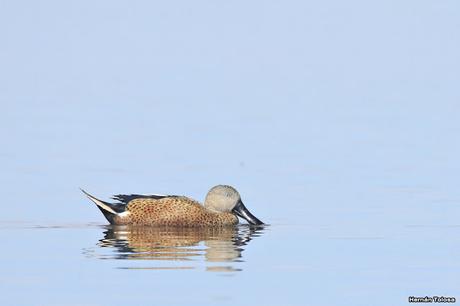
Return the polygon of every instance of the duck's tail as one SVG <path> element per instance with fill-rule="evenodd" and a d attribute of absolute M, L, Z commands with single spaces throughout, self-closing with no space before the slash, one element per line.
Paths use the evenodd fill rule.
<path fill-rule="evenodd" d="M 112 224 L 114 223 L 114 217 L 120 213 L 115 210 L 117 209 L 116 205 L 102 201 L 91 195 L 84 190 L 80 188 L 81 191 L 93 202 L 94 202 L 101 211 L 107 220 Z"/>

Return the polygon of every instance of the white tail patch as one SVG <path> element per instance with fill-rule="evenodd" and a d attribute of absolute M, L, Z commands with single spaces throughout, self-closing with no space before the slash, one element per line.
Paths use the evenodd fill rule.
<path fill-rule="evenodd" d="M 98 206 L 111 213 L 117 215 L 115 214 L 119 214 L 116 212 L 110 207 L 100 200 L 91 195 L 82 189 L 80 190 L 92 201 Z"/>
<path fill-rule="evenodd" d="M 118 212 L 118 216 L 121 218 L 124 218 L 130 215 L 130 212 L 126 210 L 126 211 L 119 213 Z"/>

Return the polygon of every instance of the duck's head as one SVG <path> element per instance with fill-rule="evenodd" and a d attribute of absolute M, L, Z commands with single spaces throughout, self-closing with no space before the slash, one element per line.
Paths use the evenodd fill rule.
<path fill-rule="evenodd" d="M 212 188 L 211 188 L 207 195 L 205 200 L 204 205 L 207 209 L 218 212 L 230 212 L 244 219 L 252 225 L 260 225 L 264 224 L 264 223 L 251 214 L 247 208 L 244 205 L 241 199 L 240 195 L 236 189 L 230 186 L 226 185 L 218 185 Z"/>

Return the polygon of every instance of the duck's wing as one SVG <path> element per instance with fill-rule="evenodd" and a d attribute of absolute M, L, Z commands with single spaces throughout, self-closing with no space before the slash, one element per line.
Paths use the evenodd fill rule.
<path fill-rule="evenodd" d="M 135 199 L 153 199 L 157 200 L 165 198 L 174 197 L 179 197 L 175 195 L 161 195 L 155 194 L 149 195 L 133 194 L 127 195 L 121 194 L 117 194 L 119 195 L 115 195 L 111 198 L 113 199 L 120 202 L 120 203 L 125 205 L 129 203 L 131 201 Z"/>

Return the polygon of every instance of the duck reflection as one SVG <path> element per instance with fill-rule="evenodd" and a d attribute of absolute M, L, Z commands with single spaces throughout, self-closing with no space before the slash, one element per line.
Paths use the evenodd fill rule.
<path fill-rule="evenodd" d="M 99 241 L 98 245 L 103 248 L 111 248 L 112 256 L 99 257 L 104 258 L 135 260 L 172 261 L 191 262 L 190 266 L 180 266 L 166 267 L 158 262 L 158 267 L 150 267 L 146 268 L 132 267 L 124 269 L 193 269 L 196 265 L 192 264 L 193 261 L 206 261 L 206 271 L 223 272 L 239 271 L 240 269 L 233 267 L 234 263 L 242 261 L 242 253 L 247 244 L 255 237 L 259 236 L 263 233 L 264 227 L 241 226 L 235 227 L 197 228 L 169 228 L 122 226 L 110 226 L 104 232 L 104 238 Z M 214 266 L 210 263 L 228 263 L 224 266 Z"/>

